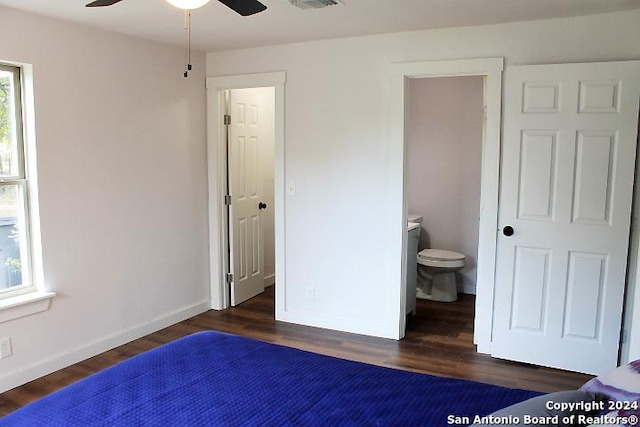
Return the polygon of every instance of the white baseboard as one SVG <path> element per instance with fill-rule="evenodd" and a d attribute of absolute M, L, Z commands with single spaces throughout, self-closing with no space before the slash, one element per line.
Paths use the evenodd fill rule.
<path fill-rule="evenodd" d="M 51 373 L 127 343 L 177 323 L 209 310 L 211 306 L 211 302 L 207 300 L 182 309 L 119 333 L 92 342 L 70 352 L 63 352 L 26 367 L 16 372 L 12 372 L 7 375 L 0 376 L 0 393 L 4 392 Z"/>
<path fill-rule="evenodd" d="M 275 283 L 276 278 L 275 277 L 275 273 L 264 277 L 264 285 L 265 289 L 266 287 L 274 285 Z"/>

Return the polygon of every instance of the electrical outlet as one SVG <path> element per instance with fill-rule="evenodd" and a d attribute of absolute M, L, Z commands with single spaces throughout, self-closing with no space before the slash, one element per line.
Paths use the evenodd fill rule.
<path fill-rule="evenodd" d="M 0 359 L 3 359 L 8 357 L 12 355 L 12 353 L 11 338 L 4 338 L 0 339 Z"/>

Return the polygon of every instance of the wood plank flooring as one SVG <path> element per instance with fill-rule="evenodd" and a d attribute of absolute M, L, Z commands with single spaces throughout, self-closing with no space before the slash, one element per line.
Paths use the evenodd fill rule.
<path fill-rule="evenodd" d="M 262 294 L 237 307 L 222 311 L 209 311 L 197 316 L 21 386 L 0 395 L 0 417 L 9 413 L 28 403 L 80 379 L 139 353 L 201 330 L 219 330 L 274 343 L 347 359 L 384 366 L 436 375 L 474 380 L 503 386 L 548 392 L 576 388 L 588 380 L 590 376 L 495 359 L 476 353 L 472 340 L 475 297 L 462 294 L 456 303 L 438 303 L 418 299 L 417 314 L 409 320 L 406 337 L 399 341 L 369 337 L 279 322 L 274 321 L 274 288 L 270 287 Z"/>

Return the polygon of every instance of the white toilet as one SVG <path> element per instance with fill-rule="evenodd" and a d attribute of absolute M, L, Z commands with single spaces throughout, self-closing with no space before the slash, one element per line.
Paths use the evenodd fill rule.
<path fill-rule="evenodd" d="M 436 249 L 424 249 L 418 253 L 417 264 L 418 262 L 418 275 L 424 279 L 424 287 L 417 292 L 417 297 L 444 302 L 452 302 L 457 300 L 457 289 L 455 277 L 455 273 L 465 266 L 465 255 L 460 253 L 446 250 Z"/>
<path fill-rule="evenodd" d="M 417 288 L 417 298 L 427 299 L 444 302 L 452 302 L 457 300 L 457 289 L 455 277 L 455 273 L 465 266 L 465 255 L 460 253 L 446 250 L 436 249 L 424 249 L 417 254 L 418 274 L 424 286 Z M 409 214 L 408 221 L 415 223 L 422 223 L 423 217 Z"/>

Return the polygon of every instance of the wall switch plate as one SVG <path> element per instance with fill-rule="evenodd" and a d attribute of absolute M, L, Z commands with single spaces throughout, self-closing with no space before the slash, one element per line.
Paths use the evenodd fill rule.
<path fill-rule="evenodd" d="M 11 338 L 4 338 L 0 339 L 0 359 L 3 359 L 8 357 L 12 355 L 12 353 Z"/>

